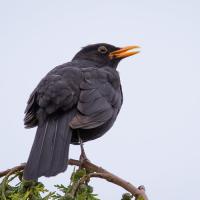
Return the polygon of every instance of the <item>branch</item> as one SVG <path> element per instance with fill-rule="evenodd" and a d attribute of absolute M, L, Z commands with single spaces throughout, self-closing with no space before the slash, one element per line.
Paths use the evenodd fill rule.
<path fill-rule="evenodd" d="M 101 167 L 94 164 L 87 160 L 84 160 L 82 164 L 79 160 L 69 159 L 68 164 L 85 168 L 86 170 L 91 172 L 92 173 L 88 174 L 88 178 L 92 178 L 94 177 L 104 179 L 119 186 L 123 188 L 127 191 L 131 193 L 136 199 L 139 199 L 140 197 L 144 200 L 148 200 L 148 198 L 145 193 L 145 189 L 144 186 L 139 186 L 138 188 L 133 185 L 125 180 L 104 169 Z M 18 171 L 22 171 L 25 167 L 26 164 L 24 163 L 20 165 L 10 169 L 0 172 L 0 178 L 8 174 L 10 175 Z"/>
<path fill-rule="evenodd" d="M 10 169 L 8 169 L 4 171 L 0 172 L 0 178 L 8 174 L 10 175 L 15 173 L 15 172 L 24 170 L 26 163 L 23 163 L 23 164 L 16 166 Z"/>
<path fill-rule="evenodd" d="M 123 179 L 100 167 L 92 163 L 87 160 L 85 160 L 82 165 L 82 167 L 90 171 L 95 172 L 97 173 L 93 173 L 89 176 L 94 177 L 96 177 L 104 179 L 117 185 L 120 186 L 129 192 L 135 197 L 137 198 L 139 197 L 143 197 L 144 200 L 148 200 L 147 196 L 146 196 L 144 187 L 143 186 L 139 186 L 138 188 L 133 185 L 125 180 L 123 180 Z M 73 165 L 80 166 L 81 163 L 77 160 L 70 159 L 69 162 L 70 165 Z"/>

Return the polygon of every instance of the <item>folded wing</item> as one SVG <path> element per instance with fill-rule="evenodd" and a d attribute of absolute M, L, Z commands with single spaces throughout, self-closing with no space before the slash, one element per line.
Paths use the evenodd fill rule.
<path fill-rule="evenodd" d="M 110 77 L 110 72 L 105 70 L 98 69 L 92 70 L 84 73 L 84 79 L 80 86 L 81 90 L 77 107 L 78 112 L 69 125 L 74 129 L 79 129 L 77 128 L 86 129 L 92 129 L 100 126 L 107 122 L 113 115 L 119 107 L 115 105 L 120 103 L 118 102 L 120 94 L 121 96 L 120 85 L 116 87 L 113 85 L 114 81 Z"/>

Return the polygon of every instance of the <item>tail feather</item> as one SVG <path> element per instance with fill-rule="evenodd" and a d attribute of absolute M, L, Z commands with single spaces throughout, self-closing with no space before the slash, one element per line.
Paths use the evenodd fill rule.
<path fill-rule="evenodd" d="M 35 180 L 40 176 L 44 176 L 48 177 L 50 176 L 54 176 L 61 172 L 65 171 L 67 167 L 68 161 L 69 146 L 71 141 L 72 131 L 70 127 L 69 128 L 69 123 L 74 116 L 73 112 L 65 114 L 49 117 L 43 125 L 39 125 L 36 134 L 35 138 L 29 157 L 27 164 L 24 171 L 24 178 L 28 180 L 30 179 Z"/>

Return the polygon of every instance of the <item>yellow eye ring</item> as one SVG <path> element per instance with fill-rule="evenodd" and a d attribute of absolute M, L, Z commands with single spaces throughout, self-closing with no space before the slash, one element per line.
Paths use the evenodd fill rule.
<path fill-rule="evenodd" d="M 103 53 L 101 54 L 105 54 L 109 51 L 108 50 L 105 46 L 101 46 L 98 48 L 98 52 Z"/>

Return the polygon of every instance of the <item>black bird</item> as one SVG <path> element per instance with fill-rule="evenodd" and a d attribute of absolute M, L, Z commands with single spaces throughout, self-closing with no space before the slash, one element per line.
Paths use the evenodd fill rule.
<path fill-rule="evenodd" d="M 119 74 L 116 69 L 120 60 L 124 58 L 138 53 L 140 51 L 133 51 L 139 46 L 129 46 L 124 48 L 120 48 L 104 43 L 97 44 L 86 46 L 75 55 L 71 62 L 66 63 L 56 67 L 49 72 L 39 83 L 29 98 L 25 112 L 24 124 L 26 128 L 31 128 L 37 126 L 37 130 L 35 138 L 24 173 L 24 178 L 28 180 L 35 180 L 41 176 L 54 176 L 66 170 L 68 163 L 69 144 L 80 144 L 80 140 L 84 142 L 98 138 L 111 128 L 120 110 L 123 100 Z"/>

